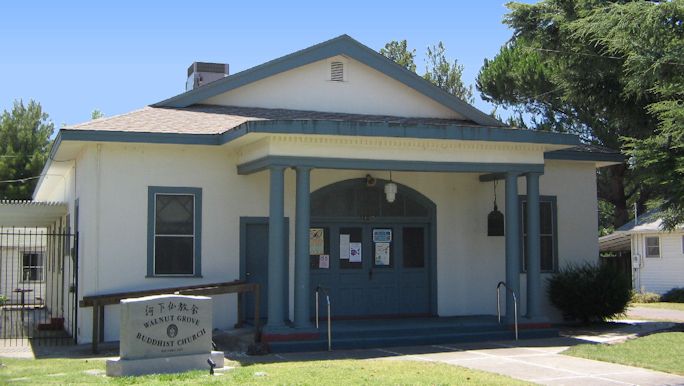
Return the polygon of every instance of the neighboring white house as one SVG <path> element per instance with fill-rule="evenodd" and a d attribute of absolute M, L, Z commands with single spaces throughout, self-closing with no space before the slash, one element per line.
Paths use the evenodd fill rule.
<path fill-rule="evenodd" d="M 684 227 L 681 226 L 670 232 L 661 229 L 662 221 L 657 210 L 653 210 L 639 217 L 636 222 L 632 221 L 624 225 L 611 234 L 600 238 L 600 251 L 605 252 L 618 252 L 629 251 L 631 255 L 633 288 L 642 292 L 651 292 L 663 294 L 673 288 L 684 287 Z"/>
<path fill-rule="evenodd" d="M 239 279 L 261 283 L 267 323 L 264 337 L 308 330 L 313 308 L 313 289 L 322 284 L 330 290 L 334 316 L 350 318 L 473 315 L 496 315 L 495 287 L 503 280 L 518 293 L 526 322 L 553 321 L 560 317 L 545 297 L 545 277 L 568 263 L 598 260 L 596 168 L 622 161 L 620 155 L 580 144 L 578 136 L 510 128 L 345 35 L 206 84 L 224 66 L 194 65 L 190 72 L 192 89 L 164 101 L 121 115 L 99 119 L 60 129 L 33 198 L 37 201 L 57 201 L 67 203 L 71 229 L 78 230 L 78 296 L 229 281 Z M 234 295 L 215 297 L 214 327 L 229 328 L 236 322 Z M 488 236 L 487 218 L 493 207 L 495 186 L 498 206 L 505 215 L 506 236 Z M 105 313 L 105 340 L 118 340 L 119 321 L 118 306 L 108 306 Z M 91 308 L 78 309 L 78 342 L 91 341 Z M 522 256 L 532 262 L 526 275 Z M 507 315 L 512 315 L 512 302 L 507 303 Z"/>

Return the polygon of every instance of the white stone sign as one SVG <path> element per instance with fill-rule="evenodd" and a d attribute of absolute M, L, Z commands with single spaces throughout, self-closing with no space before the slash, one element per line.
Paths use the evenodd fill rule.
<path fill-rule="evenodd" d="M 107 361 L 107 374 L 115 376 L 155 373 L 178 372 L 197 368 L 208 369 L 207 359 L 212 358 L 219 368 L 223 366 L 223 353 L 211 352 L 212 320 L 212 298 L 201 296 L 160 295 L 131 299 L 125 299 L 120 302 L 121 323 L 120 328 L 120 360 Z"/>

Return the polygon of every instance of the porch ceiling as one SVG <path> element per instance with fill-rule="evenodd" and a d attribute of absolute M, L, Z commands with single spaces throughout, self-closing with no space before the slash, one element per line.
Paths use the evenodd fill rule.
<path fill-rule="evenodd" d="M 35 226 L 47 226 L 52 224 L 68 212 L 67 204 L 56 202 L 15 201 L 4 200 L 0 202 L 0 226 L 34 227 Z"/>

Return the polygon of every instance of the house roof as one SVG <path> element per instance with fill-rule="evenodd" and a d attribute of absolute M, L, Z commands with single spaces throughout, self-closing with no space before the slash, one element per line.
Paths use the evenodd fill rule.
<path fill-rule="evenodd" d="M 132 112 L 107 118 L 98 119 L 66 127 L 67 130 L 117 131 L 126 132 L 192 134 L 222 134 L 237 127 L 246 122 L 257 121 L 285 120 L 292 121 L 333 121 L 362 123 L 388 123 L 405 126 L 426 125 L 436 125 L 440 126 L 451 125 L 479 127 L 470 121 L 451 119 L 425 118 L 412 118 L 389 116 L 323 112 L 295 110 L 209 105 L 193 105 L 185 108 L 146 107 Z"/>
<path fill-rule="evenodd" d="M 329 40 L 226 77 L 203 86 L 180 94 L 152 105 L 156 107 L 187 107 L 228 91 L 301 66 L 339 55 L 343 55 L 356 60 L 396 80 L 460 114 L 478 124 L 488 126 L 506 126 L 501 122 L 457 97 L 448 93 L 419 76 L 357 41 L 345 34 Z"/>
<path fill-rule="evenodd" d="M 535 143 L 572 146 L 579 144 L 579 138 L 573 135 L 518 129 L 507 127 L 477 125 L 472 122 L 454 119 L 418 118 L 278 109 L 207 105 L 194 105 L 183 108 L 151 106 L 122 115 L 99 119 L 67 127 L 60 131 L 53 146 L 54 151 L 62 140 L 79 141 L 103 141 L 221 145 L 248 133 L 281 133 L 396 137 L 430 139 L 472 140 Z"/>
<path fill-rule="evenodd" d="M 636 224 L 634 220 L 628 222 L 617 229 L 616 228 L 616 232 L 651 232 L 649 231 L 657 232 L 661 231 L 662 220 L 660 217 L 661 212 L 659 208 L 655 208 L 637 217 Z"/>
<path fill-rule="evenodd" d="M 544 159 L 558 159 L 565 160 L 588 161 L 616 162 L 620 163 L 625 161 L 625 157 L 623 154 L 616 150 L 601 146 L 589 144 L 581 144 L 576 146 L 569 148 L 545 153 Z"/>

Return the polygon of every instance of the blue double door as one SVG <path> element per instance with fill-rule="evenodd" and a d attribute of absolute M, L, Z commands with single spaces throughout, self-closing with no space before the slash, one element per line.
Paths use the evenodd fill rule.
<path fill-rule="evenodd" d="M 335 318 L 359 318 L 430 315 L 431 311 L 430 274 L 431 259 L 429 244 L 429 224 L 423 223 L 356 222 L 312 222 L 312 245 L 310 259 L 310 286 L 312 295 L 318 286 L 325 288 L 330 293 L 332 314 Z M 311 295 L 311 312 L 315 311 L 315 297 Z"/>

